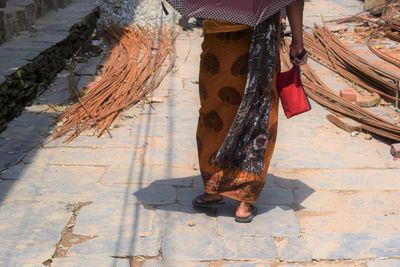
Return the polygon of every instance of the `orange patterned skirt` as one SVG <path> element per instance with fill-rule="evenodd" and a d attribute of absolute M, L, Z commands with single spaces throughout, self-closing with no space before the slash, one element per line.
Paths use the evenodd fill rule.
<path fill-rule="evenodd" d="M 255 203 L 264 185 L 275 144 L 277 132 L 279 98 L 276 89 L 275 80 L 276 74 L 274 74 L 269 123 L 265 126 L 269 128 L 270 137 L 265 154 L 264 169 L 260 174 L 246 173 L 237 169 L 224 170 L 216 168 L 210 161 L 221 146 L 238 110 L 245 89 L 247 74 L 247 64 L 251 33 L 251 29 L 244 25 L 230 23 L 212 20 L 205 20 L 203 24 L 204 36 L 200 65 L 199 91 L 201 105 L 197 130 L 197 143 L 200 168 L 204 184 L 205 192 L 209 194 L 219 194 L 240 201 Z M 279 50 L 280 38 L 277 38 L 277 54 Z M 275 72 L 279 72 L 279 66 Z"/>

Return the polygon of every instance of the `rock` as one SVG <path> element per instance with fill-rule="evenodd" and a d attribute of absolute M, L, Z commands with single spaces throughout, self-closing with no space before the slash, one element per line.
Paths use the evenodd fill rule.
<path fill-rule="evenodd" d="M 376 93 L 375 92 L 371 93 L 367 92 L 362 92 L 364 93 L 358 93 L 356 97 L 356 104 L 362 107 L 368 108 L 371 107 L 378 105 L 381 101 L 381 97 Z"/>
<path fill-rule="evenodd" d="M 357 95 L 354 89 L 350 88 L 340 89 L 340 96 L 346 100 L 350 102 L 356 102 L 357 98 Z"/>
<path fill-rule="evenodd" d="M 369 134 L 366 134 L 364 137 L 365 140 L 371 140 L 372 138 L 373 137 Z"/>
<path fill-rule="evenodd" d="M 330 114 L 325 117 L 329 120 L 327 121 L 329 121 L 338 127 L 350 133 L 357 132 L 361 132 L 362 128 L 361 124 L 349 118 L 345 117 L 339 117 L 332 114 Z"/>
<path fill-rule="evenodd" d="M 395 143 L 397 144 L 392 144 L 391 147 L 391 153 L 394 158 L 400 158 L 400 143 Z"/>
<path fill-rule="evenodd" d="M 329 31 L 334 32 L 342 32 L 347 31 L 347 26 L 345 25 L 337 24 L 339 25 L 334 25 L 328 26 Z"/>
<path fill-rule="evenodd" d="M 360 26 L 356 26 L 358 27 L 354 27 L 354 32 L 357 33 L 364 33 L 368 31 L 369 29 L 368 27 Z"/>
<path fill-rule="evenodd" d="M 373 9 L 373 8 L 378 6 L 381 5 L 385 4 L 387 2 L 384 0 L 365 0 L 364 3 L 364 10 L 368 10 Z"/>

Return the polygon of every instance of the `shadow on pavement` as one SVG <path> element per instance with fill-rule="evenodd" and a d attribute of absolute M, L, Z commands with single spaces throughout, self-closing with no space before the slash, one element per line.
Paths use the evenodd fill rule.
<path fill-rule="evenodd" d="M 18 181 L 18 179 L 7 179 L 2 176 L 2 172 L 10 168 L 15 165 L 23 159 L 25 155 L 38 146 L 47 135 L 48 134 L 49 126 L 54 123 L 54 113 L 24 112 L 21 115 L 9 123 L 8 127 L 0 136 L 0 181 L 3 180 L 0 184 L 0 206 L 10 189 L 12 189 L 13 183 Z M 22 176 L 24 172 L 24 169 L 18 169 L 17 171 L 21 175 L 14 174 L 15 177 Z"/>
<path fill-rule="evenodd" d="M 232 216 L 234 213 L 236 201 L 225 197 L 225 205 L 218 205 L 212 208 L 196 210 L 192 208 L 192 200 L 197 196 L 203 193 L 202 180 L 200 176 L 193 176 L 191 177 L 177 178 L 157 180 L 133 193 L 134 196 L 138 199 L 141 204 L 150 209 L 162 210 L 183 213 L 199 213 L 204 212 L 210 216 Z M 301 181 L 296 179 L 288 179 L 275 176 L 270 174 L 256 205 L 260 214 L 267 213 L 276 207 L 286 210 L 291 210 L 295 211 L 303 209 L 301 203 L 312 194 L 315 190 L 311 188 Z M 166 188 L 173 186 L 176 190 L 166 190 L 161 193 L 160 189 L 163 185 Z M 294 189 L 302 189 L 300 194 L 294 196 Z M 188 184 L 192 186 L 181 186 Z"/>

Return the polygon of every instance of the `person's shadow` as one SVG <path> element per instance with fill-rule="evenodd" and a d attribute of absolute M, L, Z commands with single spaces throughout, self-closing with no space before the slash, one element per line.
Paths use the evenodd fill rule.
<path fill-rule="evenodd" d="M 133 194 L 144 207 L 151 209 L 191 214 L 204 213 L 210 216 L 225 216 L 232 217 L 236 206 L 237 202 L 225 197 L 225 204 L 206 209 L 193 209 L 192 202 L 195 197 L 203 194 L 203 183 L 200 176 L 192 176 L 190 177 L 163 179 L 157 180 L 133 193 Z M 290 210 L 295 211 L 303 209 L 301 203 L 315 191 L 298 179 L 287 179 L 269 174 L 262 192 L 256 204 L 258 208 L 258 215 L 269 212 L 277 207 L 284 210 Z M 295 190 L 299 191 L 295 194 Z"/>

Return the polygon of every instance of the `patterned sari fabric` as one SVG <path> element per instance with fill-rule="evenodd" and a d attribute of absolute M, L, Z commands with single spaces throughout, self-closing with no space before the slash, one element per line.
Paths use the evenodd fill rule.
<path fill-rule="evenodd" d="M 247 81 L 244 92 L 244 96 L 239 107 L 237 114 L 226 137 L 224 142 L 215 157 L 213 163 L 217 166 L 223 169 L 238 167 L 244 172 L 260 173 L 263 168 L 263 163 L 266 146 L 270 137 L 266 125 L 268 124 L 270 107 L 270 101 L 273 77 L 276 67 L 276 43 L 277 17 L 274 16 L 258 25 L 253 29 L 248 57 L 248 66 Z"/>
<path fill-rule="evenodd" d="M 250 44 L 253 33 L 251 29 L 243 25 L 211 20 L 206 20 L 203 25 L 204 33 L 203 51 L 201 57 L 200 69 L 199 90 L 201 106 L 199 113 L 199 119 L 197 131 L 197 138 L 199 161 L 206 194 L 220 194 L 236 200 L 248 202 L 256 202 L 265 182 L 269 164 L 271 159 L 276 139 L 278 116 L 278 96 L 276 91 L 275 80 L 276 74 L 279 69 L 278 47 L 280 42 L 279 37 L 279 31 L 274 31 L 275 61 L 272 78 L 266 86 L 271 87 L 268 92 L 269 104 L 266 108 L 268 113 L 268 121 L 264 124 L 269 136 L 264 146 L 263 164 L 260 172 L 248 172 L 239 167 L 221 168 L 216 167 L 213 161 L 216 155 L 223 144 L 234 121 L 243 99 L 247 80 L 247 74 Z"/>

